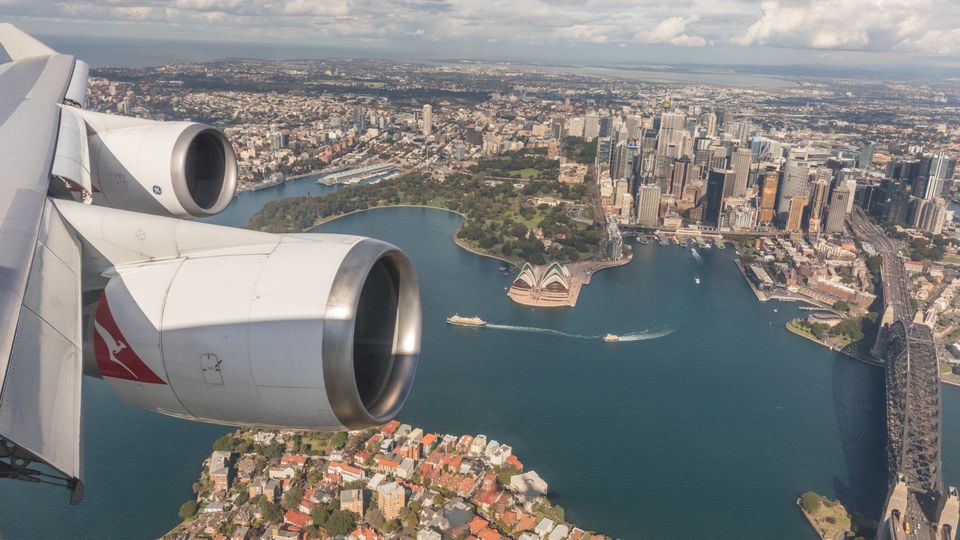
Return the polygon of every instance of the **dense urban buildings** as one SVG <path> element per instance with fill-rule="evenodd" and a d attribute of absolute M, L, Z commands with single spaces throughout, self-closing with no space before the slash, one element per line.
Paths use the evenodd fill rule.
<path fill-rule="evenodd" d="M 479 248 L 514 265 L 511 296 L 565 307 L 579 277 L 558 261 L 570 256 L 568 241 L 580 227 L 598 233 L 582 253 L 594 263 L 629 258 L 631 240 L 685 244 L 695 254 L 734 241 L 739 267 L 761 300 L 803 301 L 818 311 L 791 323 L 790 330 L 866 362 L 871 360 L 869 341 L 882 317 L 880 276 L 884 252 L 898 252 L 908 277 L 911 315 L 931 326 L 944 359 L 943 378 L 960 369 L 960 274 L 952 203 L 957 199 L 956 156 L 960 154 L 960 105 L 954 84 L 810 79 L 775 89 L 744 89 L 692 84 L 650 84 L 602 76 L 561 74 L 545 69 L 476 63 L 420 65 L 378 61 L 237 62 L 172 65 L 146 70 L 98 70 L 91 107 L 152 117 L 201 119 L 224 125 L 240 158 L 244 189 L 258 189 L 297 175 L 317 172 L 321 183 L 357 183 L 321 213 L 307 210 L 298 231 L 324 218 L 371 205 L 449 203 L 435 186 L 480 186 L 500 195 L 464 211 Z M 402 447 L 373 453 L 370 464 L 329 460 L 326 470 L 351 483 L 384 474 L 376 486 L 339 485 L 339 510 L 405 519 L 417 498 L 418 450 Z M 537 497 L 539 477 L 514 475 L 507 483 L 516 505 Z M 207 469 L 214 492 L 236 489 L 220 458 Z M 571 529 L 550 522 L 549 532 L 534 527 L 514 537 L 565 537 Z M 292 201 L 271 210 L 278 221 L 316 202 Z M 472 209 L 498 203 L 499 221 L 481 222 Z M 884 230 L 884 237 L 865 237 L 853 224 L 863 219 Z M 291 513 L 287 525 L 308 528 L 305 516 Z M 538 244 L 538 261 L 516 245 Z M 347 206 L 373 192 L 377 198 Z M 402 195 L 382 186 L 402 186 Z M 265 482 L 254 491 L 272 492 Z M 382 178 L 368 172 L 389 171 Z"/>

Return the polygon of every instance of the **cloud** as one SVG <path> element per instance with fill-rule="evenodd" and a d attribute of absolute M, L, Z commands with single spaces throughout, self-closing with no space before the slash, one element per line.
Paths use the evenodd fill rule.
<path fill-rule="evenodd" d="M 689 35 L 685 33 L 687 25 L 698 20 L 700 16 L 694 15 L 686 17 L 676 16 L 665 19 L 658 24 L 648 33 L 639 33 L 634 36 L 634 40 L 646 43 L 667 44 L 684 47 L 700 47 L 705 46 L 707 42 L 703 37 L 696 35 Z"/>
<path fill-rule="evenodd" d="M 545 46 L 605 45 L 628 48 L 647 43 L 687 48 L 708 47 L 716 44 L 834 50 L 887 51 L 926 56 L 960 56 L 960 0 L 675 0 L 668 4 L 660 0 L 161 0 L 0 0 L 0 18 L 29 27 L 59 28 L 65 24 L 79 32 L 101 34 L 118 30 L 133 36 L 190 38 L 197 36 L 213 40 L 254 39 L 264 41 L 312 43 L 319 38 L 345 43 L 373 43 L 388 47 L 395 43 L 452 43 Z"/>
<path fill-rule="evenodd" d="M 955 27 L 960 11 L 953 0 L 807 0 L 797 3 L 788 3 L 781 0 L 764 0 L 761 5 L 761 15 L 742 34 L 733 36 L 730 42 L 741 45 L 766 45 L 801 48 L 876 51 L 899 51 L 930 55 L 955 55 L 960 53 L 960 32 Z"/>

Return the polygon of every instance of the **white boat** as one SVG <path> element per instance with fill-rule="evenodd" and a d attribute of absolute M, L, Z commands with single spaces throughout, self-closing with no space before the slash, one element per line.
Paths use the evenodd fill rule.
<path fill-rule="evenodd" d="M 700 284 L 701 282 L 699 277 L 695 277 L 695 282 L 696 284 Z"/>
<path fill-rule="evenodd" d="M 464 317 L 457 314 L 448 318 L 447 319 L 447 323 L 453 325 L 461 326 L 480 327 L 486 326 L 487 322 L 477 317 Z"/>
<path fill-rule="evenodd" d="M 606 342 L 617 342 L 621 339 L 617 335 L 608 333 L 607 335 L 602 338 Z"/>

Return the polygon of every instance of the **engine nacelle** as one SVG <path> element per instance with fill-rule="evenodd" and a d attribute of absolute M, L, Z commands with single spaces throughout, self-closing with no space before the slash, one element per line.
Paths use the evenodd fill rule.
<path fill-rule="evenodd" d="M 277 427 L 308 430 L 359 429 L 384 423 L 396 415 L 411 390 L 420 351 L 421 318 L 419 288 L 412 264 L 398 248 L 378 240 L 340 235 L 283 236 L 275 245 L 237 246 L 117 268 L 103 292 L 92 325 L 93 352 L 101 375 L 117 395 L 128 403 L 179 417 L 229 425 Z"/>
<path fill-rule="evenodd" d="M 185 122 L 160 122 L 78 110 L 88 127 L 90 164 L 95 204 L 128 210 L 181 217 L 200 217 L 214 215 L 226 208 L 235 193 L 237 182 L 237 161 L 232 147 L 223 132 L 204 124 Z"/>

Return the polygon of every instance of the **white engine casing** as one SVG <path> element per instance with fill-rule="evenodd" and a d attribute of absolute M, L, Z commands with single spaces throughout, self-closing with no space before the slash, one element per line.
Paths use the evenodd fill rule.
<path fill-rule="evenodd" d="M 419 288 L 412 264 L 398 248 L 374 239 L 330 234 L 277 235 L 56 200 L 57 207 L 81 238 L 84 254 L 84 288 L 87 297 L 99 293 L 99 300 L 85 327 L 87 342 L 93 344 L 86 373 L 101 376 L 121 399 L 129 403 L 179 417 L 229 425 L 274 427 L 306 430 L 359 429 L 385 423 L 398 413 L 412 386 L 420 351 L 421 323 Z"/>
<path fill-rule="evenodd" d="M 88 126 L 90 162 L 95 204 L 140 212 L 181 217 L 201 217 L 217 214 L 225 208 L 233 198 L 237 183 L 237 162 L 232 146 L 221 131 L 203 124 L 187 122 L 162 122 L 77 110 Z"/>

